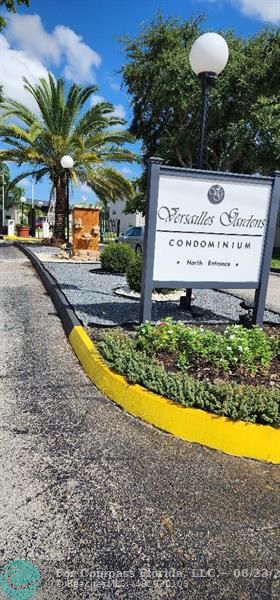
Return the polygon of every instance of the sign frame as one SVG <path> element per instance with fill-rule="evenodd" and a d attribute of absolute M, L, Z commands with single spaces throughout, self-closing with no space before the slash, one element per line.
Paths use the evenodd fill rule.
<path fill-rule="evenodd" d="M 221 289 L 255 289 L 253 316 L 253 324 L 262 325 L 268 284 L 271 260 L 278 215 L 280 195 L 280 172 L 276 171 L 272 177 L 266 176 L 241 174 L 174 167 L 163 165 L 162 159 L 153 156 L 149 160 L 148 187 L 148 203 L 146 215 L 142 280 L 141 302 L 140 309 L 140 322 L 151 321 L 152 303 L 152 290 L 156 287 L 174 288 Z M 188 177 L 206 179 L 209 183 L 223 181 L 246 183 L 252 183 L 260 185 L 271 184 L 271 191 L 261 260 L 259 282 L 228 282 L 202 281 L 198 282 L 186 281 L 157 281 L 153 279 L 158 198 L 160 174 L 179 177 Z"/>

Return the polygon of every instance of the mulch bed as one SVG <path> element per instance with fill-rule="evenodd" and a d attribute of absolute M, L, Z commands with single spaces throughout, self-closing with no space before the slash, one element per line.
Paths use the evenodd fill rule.
<path fill-rule="evenodd" d="M 273 362 L 269 369 L 264 373 L 259 373 L 252 375 L 242 368 L 235 369 L 228 372 L 213 369 L 213 365 L 206 364 L 198 366 L 191 366 L 186 369 L 186 372 L 197 379 L 206 381 L 210 383 L 218 384 L 227 383 L 235 383 L 245 385 L 251 385 L 256 386 L 261 385 L 271 387 L 280 388 L 280 357 L 278 356 Z M 176 365 L 177 357 L 174 353 L 174 355 L 161 354 L 156 357 L 164 366 L 167 372 L 178 372 L 178 369 Z"/>

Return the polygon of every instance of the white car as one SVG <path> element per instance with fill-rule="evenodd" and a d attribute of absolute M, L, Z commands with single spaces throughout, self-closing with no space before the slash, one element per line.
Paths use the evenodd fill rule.
<path fill-rule="evenodd" d="M 136 253 L 142 253 L 144 246 L 144 226 L 136 226 L 130 228 L 124 233 L 120 234 L 116 241 L 116 242 L 121 243 L 125 243 L 129 245 L 134 249 Z"/>

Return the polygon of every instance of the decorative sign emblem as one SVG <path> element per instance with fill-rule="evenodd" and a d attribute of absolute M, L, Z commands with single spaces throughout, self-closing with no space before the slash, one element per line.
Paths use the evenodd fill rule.
<path fill-rule="evenodd" d="M 221 185 L 215 184 L 209 188 L 207 196 L 208 196 L 209 201 L 213 204 L 218 204 L 222 202 L 225 196 L 225 192 L 223 187 Z"/>

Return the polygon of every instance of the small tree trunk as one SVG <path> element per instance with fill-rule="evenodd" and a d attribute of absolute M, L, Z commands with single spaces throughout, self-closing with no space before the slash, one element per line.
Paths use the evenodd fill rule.
<path fill-rule="evenodd" d="M 67 187 L 66 174 L 65 176 L 59 177 L 55 185 L 56 195 L 55 218 L 54 232 L 52 240 L 56 242 L 65 242 L 66 213 L 67 209 Z"/>

